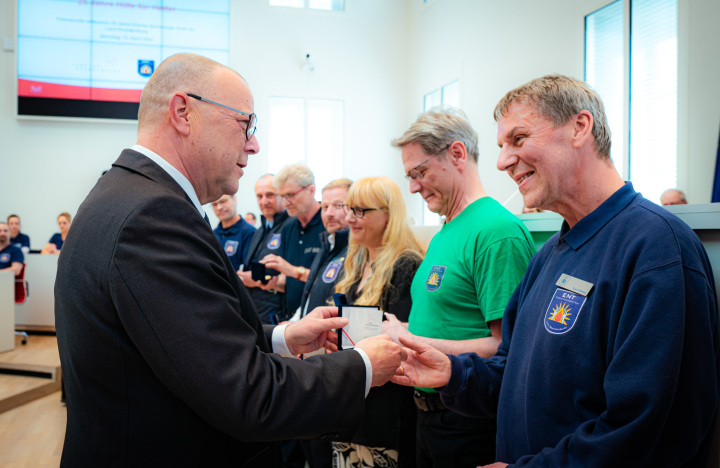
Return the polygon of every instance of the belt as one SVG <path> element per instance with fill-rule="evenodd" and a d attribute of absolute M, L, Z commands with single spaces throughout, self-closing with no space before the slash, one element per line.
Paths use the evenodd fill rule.
<path fill-rule="evenodd" d="M 442 402 L 439 395 L 435 393 L 431 393 L 414 390 L 414 401 L 416 406 L 419 410 L 427 412 L 440 411 L 446 410 L 447 408 Z"/>

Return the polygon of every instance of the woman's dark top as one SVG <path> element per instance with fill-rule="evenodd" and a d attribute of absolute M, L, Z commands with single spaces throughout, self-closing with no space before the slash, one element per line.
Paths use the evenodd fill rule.
<path fill-rule="evenodd" d="M 373 387 L 366 398 L 363 424 L 350 442 L 371 447 L 380 447 L 398 450 L 399 462 L 401 467 L 415 466 L 415 440 L 416 408 L 412 397 L 413 389 L 388 382 L 380 387 Z M 379 307 L 384 311 L 396 315 L 399 321 L 408 322 L 412 303 L 410 288 L 414 275 L 423 258 L 413 253 L 404 253 L 395 261 L 391 281 L 383 290 Z M 359 281 L 352 285 L 346 295 L 349 304 L 353 304 L 359 295 L 357 291 Z"/>
<path fill-rule="evenodd" d="M 64 242 L 62 238 L 62 237 L 61 233 L 55 233 L 50 239 L 48 243 L 52 243 L 56 246 L 57 250 L 61 250 Z"/>

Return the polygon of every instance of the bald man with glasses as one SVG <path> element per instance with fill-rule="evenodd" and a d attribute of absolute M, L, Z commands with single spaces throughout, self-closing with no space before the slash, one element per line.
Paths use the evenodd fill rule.
<path fill-rule="evenodd" d="M 55 288 L 55 319 L 68 414 L 61 467 L 209 466 L 282 467 L 278 440 L 296 437 L 333 439 L 352 436 L 360 424 L 369 387 L 384 384 L 399 367 L 405 350 L 388 339 L 374 338 L 358 342 L 358 349 L 299 360 L 293 356 L 326 346 L 333 349 L 330 330 L 348 323 L 332 308 L 317 308 L 297 323 L 264 328 L 247 291 L 209 225 L 202 205 L 236 192 L 249 157 L 260 150 L 255 134 L 254 101 L 247 83 L 238 73 L 212 60 L 192 54 L 177 54 L 166 59 L 153 73 L 143 91 L 139 109 L 137 143 L 121 155 L 83 201 L 61 251 Z"/>

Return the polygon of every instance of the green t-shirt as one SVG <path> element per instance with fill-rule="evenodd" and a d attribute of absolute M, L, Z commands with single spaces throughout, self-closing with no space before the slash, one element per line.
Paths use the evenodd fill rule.
<path fill-rule="evenodd" d="M 521 279 L 535 250 L 531 236 L 522 222 L 492 198 L 484 197 L 473 202 L 449 223 L 444 224 L 442 228 L 432 239 L 425 258 L 416 273 L 411 287 L 412 305 L 409 321 L 409 332 L 419 336 L 451 340 L 463 340 L 487 337 L 491 335 L 487 322 L 502 318 L 506 305 Z"/>

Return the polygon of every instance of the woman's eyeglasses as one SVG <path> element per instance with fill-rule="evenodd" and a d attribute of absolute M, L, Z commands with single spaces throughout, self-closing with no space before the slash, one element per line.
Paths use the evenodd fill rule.
<path fill-rule="evenodd" d="M 383 208 L 367 208 L 355 207 L 347 205 L 342 205 L 344 210 L 346 214 L 352 212 L 355 217 L 358 218 L 363 218 L 366 212 L 371 211 L 382 209 Z"/>

